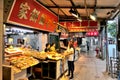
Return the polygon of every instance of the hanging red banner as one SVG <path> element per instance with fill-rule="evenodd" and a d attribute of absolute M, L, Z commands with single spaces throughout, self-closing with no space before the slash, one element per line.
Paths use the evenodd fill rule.
<path fill-rule="evenodd" d="M 73 26 L 81 26 L 80 22 L 73 22 Z"/>
<path fill-rule="evenodd" d="M 93 31 L 97 31 L 97 29 L 84 28 L 71 28 L 70 27 L 69 32 L 88 32 Z"/>
<path fill-rule="evenodd" d="M 53 32 L 54 32 L 55 28 L 57 27 L 58 17 L 47 9 L 41 5 L 35 0 L 14 0 L 14 2 L 7 21 L 9 23 L 11 23 L 24 26 L 27 27 L 33 28 L 46 31 Z"/>
<path fill-rule="evenodd" d="M 96 30 L 98 29 L 98 22 L 96 21 L 85 20 L 81 22 L 75 21 L 77 22 L 60 22 L 60 24 L 66 26 L 70 33 L 71 32 L 86 32 Z"/>
<path fill-rule="evenodd" d="M 81 24 L 81 26 L 89 26 L 89 23 L 87 19 L 86 21 L 82 21 Z"/>

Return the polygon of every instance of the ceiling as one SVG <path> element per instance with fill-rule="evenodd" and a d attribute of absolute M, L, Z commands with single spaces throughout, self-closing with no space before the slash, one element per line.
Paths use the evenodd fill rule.
<path fill-rule="evenodd" d="M 71 8 L 76 10 L 80 15 L 80 16 L 82 19 L 83 20 L 87 20 L 91 19 L 89 17 L 91 13 L 96 12 L 97 16 L 97 20 L 101 20 L 112 19 L 120 12 L 120 0 L 37 0 L 39 3 L 43 5 L 54 13 L 59 17 L 59 21 L 75 21 L 77 20 L 74 16 L 73 17 L 69 11 Z"/>

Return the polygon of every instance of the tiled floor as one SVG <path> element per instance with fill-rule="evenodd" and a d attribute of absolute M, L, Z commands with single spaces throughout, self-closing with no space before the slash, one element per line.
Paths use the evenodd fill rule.
<path fill-rule="evenodd" d="M 95 52 L 93 51 L 88 52 L 90 53 L 82 53 L 79 58 L 75 63 L 75 66 L 74 79 L 71 80 L 118 80 L 114 78 L 114 79 L 109 76 L 111 75 L 107 75 L 105 72 L 105 70 L 106 66 L 104 65 L 106 65 L 105 60 L 102 60 L 95 57 Z M 70 79 L 66 76 L 63 76 L 61 80 L 68 80 Z"/>

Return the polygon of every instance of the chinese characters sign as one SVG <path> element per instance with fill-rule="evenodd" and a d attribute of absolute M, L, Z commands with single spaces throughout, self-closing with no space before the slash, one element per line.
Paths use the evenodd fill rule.
<path fill-rule="evenodd" d="M 86 35 L 87 36 L 91 37 L 96 36 L 100 35 L 99 34 L 99 32 L 97 31 L 89 31 L 91 32 L 87 32 Z"/>
<path fill-rule="evenodd" d="M 54 14 L 41 5 L 35 0 L 15 0 L 10 13 L 7 21 L 10 23 L 15 23 L 13 24 L 21 25 L 23 26 L 37 29 L 51 32 L 55 32 L 54 31 L 57 26 L 57 24 L 54 24 L 58 22 L 58 17 Z"/>
<path fill-rule="evenodd" d="M 28 14 L 27 10 L 30 10 L 30 8 L 27 3 L 26 1 L 25 3 L 21 3 L 20 6 L 19 14 L 18 15 L 19 19 L 27 19 L 27 12 Z"/>
<path fill-rule="evenodd" d="M 98 22 L 95 21 L 91 21 L 85 20 L 81 22 L 60 22 L 61 25 L 66 26 L 66 27 L 69 31 L 70 32 L 86 32 L 93 31 L 98 29 Z"/>

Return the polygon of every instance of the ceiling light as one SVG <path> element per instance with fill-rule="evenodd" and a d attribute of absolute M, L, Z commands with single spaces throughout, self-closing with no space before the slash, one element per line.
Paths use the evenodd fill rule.
<path fill-rule="evenodd" d="M 97 17 L 97 15 L 94 11 L 94 13 L 90 14 L 90 18 L 95 21 L 96 21 Z"/>
<path fill-rule="evenodd" d="M 81 19 L 80 14 L 78 14 L 78 16 L 77 20 L 81 22 L 82 22 L 82 17 Z"/>
<path fill-rule="evenodd" d="M 78 14 L 72 13 L 71 13 L 74 17 L 78 18 Z"/>
<path fill-rule="evenodd" d="M 81 22 L 82 22 L 82 20 L 80 16 L 79 18 L 76 19 Z"/>
<path fill-rule="evenodd" d="M 74 10 L 72 8 L 68 11 L 71 13 L 74 13 Z"/>
<path fill-rule="evenodd" d="M 69 11 L 74 17 L 78 18 L 78 15 L 77 11 L 76 11 L 71 8 Z"/>

